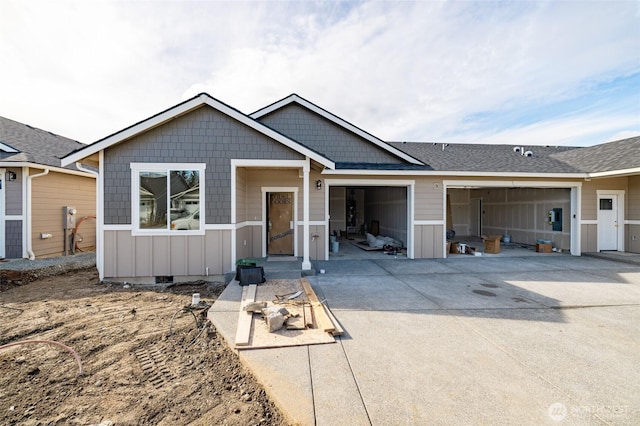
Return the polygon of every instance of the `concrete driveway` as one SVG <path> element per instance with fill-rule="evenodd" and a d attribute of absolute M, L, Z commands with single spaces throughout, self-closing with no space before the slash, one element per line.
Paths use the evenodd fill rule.
<path fill-rule="evenodd" d="M 342 261 L 316 262 L 316 268 L 327 272 L 309 279 L 319 297 L 324 298 L 347 332 L 336 344 L 240 351 L 240 356 L 293 423 L 305 425 L 494 424 L 640 424 L 640 267 L 598 259 L 551 254 L 547 257 L 525 258 L 478 258 L 422 260 L 393 259 L 372 261 Z M 233 342 L 238 305 L 225 304 L 210 316 L 220 331 Z"/>

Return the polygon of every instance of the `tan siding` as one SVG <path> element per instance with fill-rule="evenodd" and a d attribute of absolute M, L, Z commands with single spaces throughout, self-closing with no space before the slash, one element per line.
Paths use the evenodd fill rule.
<path fill-rule="evenodd" d="M 446 194 L 450 197 L 451 208 L 452 212 L 453 228 L 457 235 L 469 235 L 470 231 L 470 191 L 462 189 L 449 189 Z"/>
<path fill-rule="evenodd" d="M 310 258 L 312 260 L 320 260 L 324 259 L 325 251 L 327 242 L 329 238 L 325 231 L 326 227 L 319 225 L 310 226 L 310 232 L 311 236 L 315 235 L 319 236 L 315 239 L 311 238 L 309 246 Z"/>
<path fill-rule="evenodd" d="M 640 220 L 640 175 L 636 176 L 630 176 L 628 179 L 628 183 L 627 212 L 626 219 L 631 220 Z"/>
<path fill-rule="evenodd" d="M 415 213 L 414 220 L 445 220 L 443 201 L 443 185 L 441 180 L 431 178 L 427 179 L 423 178 L 416 179 L 415 192 Z"/>
<path fill-rule="evenodd" d="M 310 174 L 309 182 L 310 188 L 309 192 L 310 202 L 310 221 L 322 221 L 326 220 L 325 215 L 325 197 L 324 176 L 323 176 L 313 170 Z M 316 180 L 321 180 L 323 184 L 321 191 L 316 189 Z"/>
<path fill-rule="evenodd" d="M 636 253 L 640 253 L 640 225 L 626 225 L 626 237 L 625 239 L 627 244 L 626 251 Z"/>
<path fill-rule="evenodd" d="M 298 169 L 292 169 L 278 170 L 274 169 L 262 170 L 247 169 L 247 193 L 246 197 L 247 203 L 247 220 L 253 221 L 262 219 L 262 196 L 261 187 L 294 187 L 298 188 L 298 205 L 297 220 L 302 220 L 303 205 L 302 198 L 303 193 L 302 188 L 302 179 L 298 177 Z"/>
<path fill-rule="evenodd" d="M 597 220 L 597 190 L 627 190 L 627 177 L 619 177 L 621 178 L 603 179 L 597 179 L 584 182 L 582 188 L 582 220 Z"/>
<path fill-rule="evenodd" d="M 231 254 L 231 231 L 207 231 L 205 236 L 132 236 L 130 231 L 105 231 L 105 255 L 104 274 L 105 278 L 115 280 L 137 278 L 144 282 L 154 282 L 154 276 L 195 277 L 205 276 L 207 266 L 211 275 L 222 275 L 230 270 Z"/>
<path fill-rule="evenodd" d="M 442 225 L 420 225 L 414 227 L 415 246 L 414 255 L 415 258 L 443 258 L 443 248 L 444 238 Z"/>
<path fill-rule="evenodd" d="M 67 206 L 72 206 L 76 208 L 78 222 L 83 216 L 95 215 L 96 198 L 95 193 L 95 179 L 54 172 L 50 173 L 32 180 L 32 244 L 33 250 L 37 257 L 61 255 L 64 251 L 64 241 L 62 207 Z M 94 249 L 96 244 L 95 233 L 95 220 L 84 220 L 77 231 L 83 238 L 83 242 L 79 244 L 80 249 Z M 40 239 L 41 233 L 48 233 L 54 236 L 49 239 Z M 33 169 L 32 175 L 41 171 Z"/>
<path fill-rule="evenodd" d="M 581 225 L 581 252 L 587 252 L 585 253 L 593 252 L 597 252 L 597 225 L 593 224 L 589 224 L 587 225 Z"/>

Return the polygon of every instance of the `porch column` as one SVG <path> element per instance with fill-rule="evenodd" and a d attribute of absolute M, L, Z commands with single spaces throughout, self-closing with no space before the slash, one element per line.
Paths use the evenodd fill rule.
<path fill-rule="evenodd" d="M 311 270 L 311 265 L 309 257 L 310 244 L 309 227 L 309 212 L 310 208 L 309 195 L 309 182 L 310 160 L 307 156 L 303 171 L 303 255 L 302 270 Z"/>

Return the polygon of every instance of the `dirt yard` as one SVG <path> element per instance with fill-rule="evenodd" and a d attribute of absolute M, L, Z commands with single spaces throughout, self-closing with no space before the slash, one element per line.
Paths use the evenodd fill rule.
<path fill-rule="evenodd" d="M 0 424 L 7 425 L 223 425 L 286 425 L 283 417 L 253 377 L 240 363 L 238 358 L 206 320 L 206 304 L 211 304 L 223 289 L 223 284 L 199 283 L 172 287 L 163 291 L 100 284 L 95 270 L 85 270 L 39 280 L 0 292 L 0 345 L 27 340 L 52 340 L 72 348 L 80 357 L 84 373 L 80 375 L 78 365 L 72 353 L 60 347 L 48 344 L 27 344 L 0 349 Z M 197 292 L 205 303 L 195 310 L 183 309 L 191 304 L 192 294 Z"/>

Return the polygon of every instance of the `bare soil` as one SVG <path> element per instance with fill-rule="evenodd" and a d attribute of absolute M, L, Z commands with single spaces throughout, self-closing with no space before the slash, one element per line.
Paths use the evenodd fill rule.
<path fill-rule="evenodd" d="M 238 357 L 206 319 L 206 309 L 224 289 L 223 283 L 195 283 L 157 290 L 101 284 L 94 268 L 41 279 L 0 292 L 0 345 L 27 340 L 52 340 L 72 348 L 80 356 L 84 373 L 79 375 L 79 367 L 71 353 L 57 346 L 39 343 L 27 344 L 0 349 L 0 424 L 7 425 L 223 425 L 286 425 L 285 420 L 252 375 L 241 364 Z M 196 291 L 203 302 L 195 309 L 188 308 Z"/>

